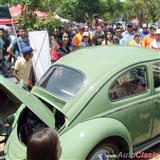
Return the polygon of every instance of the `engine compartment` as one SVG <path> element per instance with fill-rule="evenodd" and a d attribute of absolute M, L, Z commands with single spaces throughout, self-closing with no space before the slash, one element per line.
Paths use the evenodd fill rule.
<path fill-rule="evenodd" d="M 26 145 L 27 143 L 28 138 L 34 133 L 46 127 L 47 127 L 33 112 L 26 107 L 22 112 L 20 115 L 18 122 L 18 130 L 17 130 L 19 139 L 22 143 Z"/>
<path fill-rule="evenodd" d="M 22 144 L 27 145 L 27 141 L 30 136 L 34 133 L 44 128 L 48 127 L 43 121 L 32 112 L 29 108 L 25 107 L 23 111 L 22 111 L 18 120 L 18 125 L 17 134 L 19 139 Z M 55 115 L 54 113 L 55 119 L 55 128 L 57 131 L 64 125 L 65 121 L 64 115 L 57 110 L 55 110 Z"/>

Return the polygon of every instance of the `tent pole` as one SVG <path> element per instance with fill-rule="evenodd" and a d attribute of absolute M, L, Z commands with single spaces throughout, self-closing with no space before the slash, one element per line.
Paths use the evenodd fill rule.
<path fill-rule="evenodd" d="M 20 56 L 22 56 L 22 54 L 20 44 L 18 40 L 18 38 L 15 28 L 12 17 L 12 14 L 11 17 L 11 22 L 14 33 L 17 40 L 18 47 L 20 52 Z M 8 6 L 9 8 L 9 3 Z M 11 14 L 11 13 L 10 12 L 10 14 Z"/>

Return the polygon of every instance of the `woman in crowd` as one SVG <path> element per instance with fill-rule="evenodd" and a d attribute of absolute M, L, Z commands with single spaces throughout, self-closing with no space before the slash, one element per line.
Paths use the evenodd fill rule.
<path fill-rule="evenodd" d="M 102 43 L 102 45 L 112 45 L 113 43 L 113 33 L 111 31 L 107 31 L 105 35 L 105 39 Z"/>
<path fill-rule="evenodd" d="M 36 132 L 32 135 L 28 141 L 27 146 L 27 160 L 59 160 L 62 151 L 59 140 L 57 133 L 54 129 L 46 128 L 45 128 L 41 130 Z"/>
<path fill-rule="evenodd" d="M 72 51 L 71 40 L 71 39 L 70 35 L 68 31 L 64 31 L 60 36 L 59 41 L 58 39 L 57 45 L 54 45 L 56 46 L 52 48 L 50 54 L 51 54 L 51 58 L 53 62 L 57 61 L 58 59 L 66 55 Z"/>

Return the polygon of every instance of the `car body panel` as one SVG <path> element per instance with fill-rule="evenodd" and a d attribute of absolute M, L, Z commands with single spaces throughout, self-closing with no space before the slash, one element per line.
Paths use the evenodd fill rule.
<path fill-rule="evenodd" d="M 62 150 L 62 159 L 71 159 L 84 160 L 87 156 L 88 154 L 91 150 L 91 148 L 94 148 L 95 144 L 97 144 L 103 140 L 107 137 L 116 136 L 118 136 L 125 140 L 129 147 L 129 150 L 132 154 L 132 145 L 130 137 L 128 131 L 124 125 L 120 122 L 114 119 L 108 118 L 96 118 L 98 119 L 93 119 L 79 124 L 74 127 L 73 128 L 62 135 L 60 137 L 61 144 L 63 149 Z M 72 147 L 70 147 L 70 143 L 73 142 L 75 143 L 72 143 Z M 79 153 L 77 150 L 77 145 L 78 147 Z M 100 132 L 101 134 L 98 133 Z"/>
<path fill-rule="evenodd" d="M 63 59 L 56 62 L 55 65 L 62 65 L 66 66 L 79 70 L 86 75 L 87 79 L 85 80 L 84 84 L 81 89 L 76 95 L 73 99 L 69 100 L 63 108 L 63 112 L 70 120 L 71 122 L 83 109 L 83 105 L 84 107 L 86 103 L 87 104 L 91 97 L 93 97 L 102 85 L 108 81 L 112 76 L 120 71 L 125 68 L 134 64 L 145 61 L 153 60 L 157 59 L 157 55 L 154 51 L 149 49 L 145 51 L 146 50 L 142 48 L 126 47 L 109 47 L 101 46 L 102 47 L 87 48 L 80 50 L 79 50 L 64 57 Z M 37 89 L 35 92 L 33 87 L 32 93 L 37 95 L 38 97 L 39 92 Z M 142 52 L 140 53 L 142 54 L 138 54 L 137 50 Z M 124 62 L 123 59 L 125 56 L 126 60 Z M 136 56 L 133 59 L 132 55 Z M 97 55 L 99 52 L 100 56 Z M 107 49 L 107 54 L 106 52 Z M 125 52 L 123 51 L 126 50 Z M 76 101 L 76 106 L 75 104 Z M 76 109 L 76 114 L 75 112 Z"/>
<path fill-rule="evenodd" d="M 26 148 L 24 144 L 20 143 L 17 135 L 17 132 L 14 132 L 17 131 L 17 123 L 14 127 L 14 129 L 15 131 L 12 132 L 10 136 L 10 139 L 14 139 L 14 141 L 13 142 L 9 142 L 9 141 L 5 144 L 6 146 L 4 147 L 7 147 L 7 150 L 5 150 L 6 157 L 4 158 L 8 159 L 17 160 L 22 160 L 26 159 Z M 16 150 L 15 148 L 16 145 Z"/>
<path fill-rule="evenodd" d="M 85 80 L 82 86 L 75 96 L 71 99 L 67 100 L 52 94 L 44 88 L 39 85 L 40 84 L 34 86 L 31 92 L 32 97 L 39 100 L 48 104 L 62 113 L 65 117 L 65 124 L 59 131 L 62 148 L 62 154 L 61 159 L 64 160 L 72 160 L 70 159 L 84 160 L 93 148 L 104 139 L 114 136 L 118 136 L 125 140 L 128 146 L 130 153 L 138 146 L 145 143 L 159 135 L 160 135 L 160 130 L 156 122 L 160 121 L 159 112 L 154 110 L 158 107 L 158 103 L 154 101 L 160 99 L 160 90 L 154 89 L 153 84 L 152 63 L 156 62 L 160 60 L 160 53 L 149 49 L 119 46 L 100 46 L 98 47 L 84 48 L 68 55 L 57 61 L 53 66 L 61 66 L 73 69 L 83 73 L 85 76 Z M 130 96 L 114 101 L 109 98 L 109 90 L 113 82 L 121 75 L 125 72 L 131 69 L 140 66 L 146 66 L 147 72 L 148 89 L 144 92 L 139 94 Z M 7 153 L 10 147 L 9 145 L 13 146 L 15 137 L 17 133 L 17 131 L 15 127 L 12 134 L 9 138 L 5 148 L 5 153 Z M 51 123 L 49 123 L 47 118 L 42 115 L 43 112 L 36 109 L 33 112 L 38 115 L 40 119 L 51 127 Z M 7 154 L 7 160 L 12 159 Z M 15 115 L 19 117 L 20 112 Z M 14 157 L 18 156 L 18 151 Z M 8 144 L 12 142 L 12 144 Z"/>

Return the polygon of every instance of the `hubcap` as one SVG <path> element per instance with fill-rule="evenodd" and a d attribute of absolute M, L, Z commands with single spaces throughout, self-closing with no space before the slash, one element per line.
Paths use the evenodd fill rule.
<path fill-rule="evenodd" d="M 107 148 L 103 148 L 101 149 L 96 151 L 92 156 L 90 160 L 115 160 L 116 158 L 115 152 L 114 152 L 113 148 L 109 147 L 105 147 Z"/>

